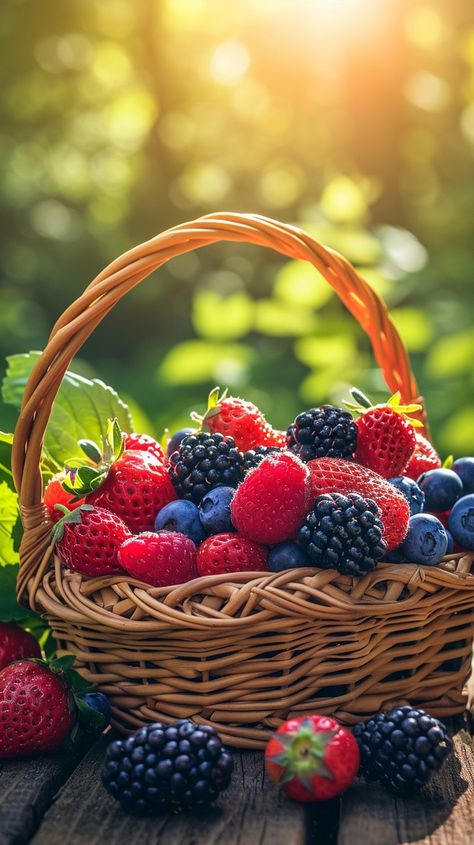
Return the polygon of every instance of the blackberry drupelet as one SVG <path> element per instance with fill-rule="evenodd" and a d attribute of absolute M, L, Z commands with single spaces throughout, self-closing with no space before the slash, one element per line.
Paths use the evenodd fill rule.
<path fill-rule="evenodd" d="M 243 453 L 243 466 L 244 474 L 259 465 L 268 454 L 281 452 L 280 448 L 268 446 L 258 446 Z"/>
<path fill-rule="evenodd" d="M 419 709 L 407 705 L 394 708 L 387 713 L 380 713 L 365 723 L 361 722 L 354 726 L 353 733 L 359 744 L 361 755 L 361 773 L 369 780 L 378 780 L 395 793 L 411 792 L 422 787 L 441 766 L 451 750 L 452 744 L 443 723 Z"/>
<path fill-rule="evenodd" d="M 230 436 L 225 436 L 219 433 L 210 434 L 202 432 L 184 437 L 178 449 L 169 457 L 169 469 L 172 481 L 177 492 L 181 498 L 192 500 L 198 504 L 206 493 L 214 487 L 221 484 L 230 487 L 236 487 L 242 478 L 243 466 L 243 455 L 236 447 L 234 439 Z"/>
<path fill-rule="evenodd" d="M 315 458 L 324 457 L 352 459 L 356 448 L 357 427 L 350 413 L 343 409 L 327 405 L 317 408 L 313 408 L 303 412 L 297 416 L 294 422 L 287 430 L 287 446 L 305 462 Z"/>
<path fill-rule="evenodd" d="M 324 569 L 333 568 L 344 574 L 359 575 L 373 570 L 386 551 L 387 546 L 382 537 L 384 527 L 380 517 L 380 509 L 374 501 L 354 493 L 343 495 L 336 492 L 318 495 L 297 536 L 297 542 L 304 550 L 314 565 Z"/>
<path fill-rule="evenodd" d="M 129 738 L 112 742 L 108 747 L 101 780 L 110 794 L 119 801 L 124 810 L 142 813 L 171 809 L 201 809 L 211 804 L 222 790 L 228 786 L 233 768 L 233 762 L 230 753 L 226 750 L 214 728 L 210 726 L 199 726 L 188 720 L 180 720 L 170 725 L 155 723 L 140 729 Z"/>

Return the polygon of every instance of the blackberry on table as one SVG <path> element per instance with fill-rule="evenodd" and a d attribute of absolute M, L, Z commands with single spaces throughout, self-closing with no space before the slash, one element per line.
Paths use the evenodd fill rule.
<path fill-rule="evenodd" d="M 219 433 L 210 434 L 202 432 L 185 436 L 181 442 L 178 450 L 171 454 L 169 461 L 169 470 L 174 487 L 181 498 L 188 499 L 198 503 L 209 490 L 218 485 L 236 487 L 242 478 L 243 466 L 243 455 L 236 447 L 234 439 L 230 436 L 225 436 Z"/>
<path fill-rule="evenodd" d="M 297 542 L 304 550 L 314 565 L 323 569 L 334 568 L 344 574 L 359 575 L 373 570 L 386 551 L 387 546 L 382 537 L 384 527 L 380 517 L 380 509 L 374 501 L 354 493 L 343 495 L 336 492 L 318 495 L 297 536 Z"/>
<path fill-rule="evenodd" d="M 328 405 L 324 405 L 320 407 L 307 410 L 299 414 L 292 425 L 287 429 L 287 446 L 305 462 L 315 458 L 324 457 L 352 459 L 356 448 L 357 427 L 350 413 L 342 409 Z"/>
<path fill-rule="evenodd" d="M 142 813 L 172 809 L 199 809 L 209 806 L 229 783 L 233 769 L 233 761 L 214 728 L 206 725 L 200 726 L 188 720 L 180 720 L 170 725 L 154 723 L 140 729 L 129 738 L 112 742 L 108 747 L 102 775 L 102 782 L 109 793 L 119 801 L 124 810 Z"/>
<path fill-rule="evenodd" d="M 243 453 L 243 466 L 244 474 L 259 465 L 268 454 L 281 452 L 280 448 L 268 446 L 258 446 Z"/>
<path fill-rule="evenodd" d="M 452 743 L 444 724 L 421 709 L 416 709 L 408 705 L 394 708 L 387 713 L 380 713 L 368 721 L 358 723 L 354 726 L 353 733 L 359 745 L 361 756 L 361 773 L 369 780 L 378 780 L 394 792 L 399 793 L 410 792 L 423 786 L 442 765 L 452 749 Z"/>

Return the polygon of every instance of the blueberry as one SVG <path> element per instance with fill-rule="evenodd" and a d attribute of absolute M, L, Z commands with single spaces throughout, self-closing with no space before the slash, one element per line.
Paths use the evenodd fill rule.
<path fill-rule="evenodd" d="M 446 533 L 448 540 L 448 544 L 446 552 L 446 554 L 450 554 L 455 551 L 454 550 L 454 539 L 452 534 L 449 530 L 445 528 Z"/>
<path fill-rule="evenodd" d="M 463 485 L 463 495 L 470 493 L 474 493 L 474 457 L 465 457 L 455 460 L 451 468 L 460 478 Z"/>
<path fill-rule="evenodd" d="M 182 533 L 188 537 L 198 546 L 204 538 L 205 534 L 199 518 L 199 512 L 195 503 L 187 500 L 175 500 L 164 506 L 157 514 L 154 527 L 155 531 L 166 530 Z"/>
<path fill-rule="evenodd" d="M 218 486 L 207 492 L 202 499 L 199 506 L 199 516 L 201 524 L 206 533 L 211 535 L 231 532 L 235 530 L 231 520 L 230 504 L 232 499 L 235 494 L 235 489 L 231 487 L 222 486 Z"/>
<path fill-rule="evenodd" d="M 168 444 L 167 448 L 166 453 L 168 457 L 174 452 L 178 449 L 181 442 L 185 437 L 194 432 L 194 429 L 190 428 L 183 428 L 173 434 Z"/>
<path fill-rule="evenodd" d="M 474 551 L 474 493 L 463 497 L 457 501 L 452 510 L 449 519 L 448 527 L 455 541 L 465 550 Z"/>
<path fill-rule="evenodd" d="M 273 547 L 270 551 L 268 557 L 268 564 L 270 571 L 279 572 L 288 569 L 309 566 L 314 566 L 309 559 L 302 548 L 292 541 L 284 541 Z"/>
<path fill-rule="evenodd" d="M 410 508 L 410 515 L 412 516 L 423 511 L 425 502 L 425 496 L 418 485 L 413 479 L 404 476 L 400 476 L 388 479 L 389 483 L 401 492 L 407 500 Z"/>
<path fill-rule="evenodd" d="M 82 700 L 91 708 L 103 716 L 103 720 L 102 724 L 97 726 L 99 730 L 103 730 L 110 724 L 111 716 L 111 707 L 108 698 L 102 693 L 97 691 L 95 692 L 86 693 L 82 696 Z M 85 721 L 87 725 L 87 715 L 85 715 Z"/>
<path fill-rule="evenodd" d="M 436 517 L 430 514 L 417 514 L 410 517 L 407 535 L 399 548 L 400 555 L 408 562 L 433 566 L 438 564 L 447 551 L 448 539 L 444 526 Z M 473 509 L 473 537 L 474 535 L 474 507 Z"/>
<path fill-rule="evenodd" d="M 459 476 L 450 469 L 441 468 L 427 471 L 420 476 L 417 483 L 425 496 L 425 510 L 431 512 L 440 512 L 450 510 L 458 499 L 462 496 L 463 490 L 462 482 Z"/>

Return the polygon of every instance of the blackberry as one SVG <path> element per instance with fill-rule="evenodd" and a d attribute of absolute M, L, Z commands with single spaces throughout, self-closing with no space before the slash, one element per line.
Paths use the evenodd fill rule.
<path fill-rule="evenodd" d="M 169 469 L 172 481 L 179 497 L 199 503 L 205 494 L 217 485 L 236 487 L 242 478 L 243 462 L 243 455 L 236 447 L 234 439 L 230 436 L 225 436 L 219 433 L 210 434 L 203 432 L 187 435 L 181 442 L 177 451 L 173 452 L 169 459 Z"/>
<path fill-rule="evenodd" d="M 365 723 L 361 722 L 355 725 L 353 731 L 361 752 L 361 773 L 369 780 L 378 780 L 395 793 L 411 792 L 426 783 L 441 766 L 451 750 L 452 744 L 444 724 L 424 711 L 407 705 L 394 708 L 387 713 L 380 713 Z"/>
<path fill-rule="evenodd" d="M 334 568 L 343 574 L 358 575 L 373 570 L 386 551 L 387 545 L 382 538 L 383 524 L 380 518 L 380 509 L 374 501 L 354 493 L 343 495 L 336 492 L 318 495 L 297 536 L 297 542 L 306 552 L 313 564 L 323 569 Z"/>
<path fill-rule="evenodd" d="M 318 408 L 313 408 L 300 413 L 287 431 L 287 446 L 305 462 L 315 458 L 324 457 L 352 459 L 356 449 L 357 433 L 357 427 L 350 413 L 342 409 L 328 405 L 324 405 Z"/>
<path fill-rule="evenodd" d="M 114 741 L 108 746 L 102 776 L 102 781 L 106 789 L 121 805 L 124 810 L 142 813 L 172 809 L 199 809 L 209 806 L 229 784 L 234 762 L 212 726 L 199 726 L 188 720 L 180 720 L 170 725 L 154 723 L 140 729 L 127 739 Z"/>
<path fill-rule="evenodd" d="M 244 474 L 259 465 L 268 454 L 280 452 L 281 451 L 278 447 L 264 446 L 257 446 L 243 453 L 243 466 Z"/>

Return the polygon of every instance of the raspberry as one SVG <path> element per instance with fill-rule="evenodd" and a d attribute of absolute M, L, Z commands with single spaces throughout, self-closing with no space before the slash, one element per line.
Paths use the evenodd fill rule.
<path fill-rule="evenodd" d="M 421 474 L 432 469 L 440 468 L 442 464 L 438 454 L 426 437 L 418 432 L 415 432 L 415 448 L 413 453 L 403 471 L 403 475 L 407 476 L 417 481 Z"/>
<path fill-rule="evenodd" d="M 131 575 L 153 586 L 165 587 L 187 582 L 197 576 L 196 561 L 196 547 L 190 539 L 181 533 L 163 530 L 158 532 L 145 532 L 131 537 L 123 543 L 119 551 L 119 560 L 124 569 Z"/>
<path fill-rule="evenodd" d="M 287 451 L 268 455 L 255 469 L 249 472 L 237 490 L 231 505 L 232 522 L 240 534 L 247 538 L 263 544 L 275 544 L 292 537 L 303 522 L 310 499 L 311 491 L 310 474 L 308 468 L 295 456 Z"/>
<path fill-rule="evenodd" d="M 267 551 L 265 547 L 234 533 L 224 533 L 211 536 L 201 544 L 197 556 L 197 565 L 199 574 L 203 576 L 244 571 L 267 571 Z"/>

